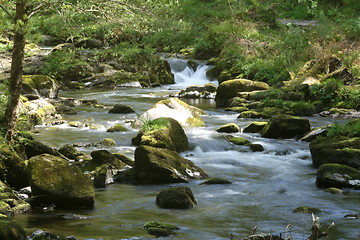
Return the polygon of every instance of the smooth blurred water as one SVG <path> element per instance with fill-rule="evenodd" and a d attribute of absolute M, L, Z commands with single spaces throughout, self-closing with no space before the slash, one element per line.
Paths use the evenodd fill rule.
<path fill-rule="evenodd" d="M 246 147 L 233 145 L 223 138 L 224 134 L 218 133 L 214 130 L 223 124 L 234 122 L 242 128 L 255 119 L 237 119 L 238 114 L 217 109 L 213 100 L 187 100 L 188 102 L 205 110 L 209 115 L 203 117 L 206 127 L 184 129 L 190 141 L 190 150 L 180 154 L 204 169 L 211 177 L 226 178 L 234 183 L 230 185 L 198 185 L 203 181 L 197 181 L 187 184 L 159 185 L 136 185 L 114 184 L 105 189 L 97 189 L 95 206 L 94 210 L 34 212 L 15 216 L 15 220 L 26 229 L 29 233 L 36 229 L 47 230 L 57 234 L 74 235 L 78 239 L 154 239 L 141 227 L 145 222 L 154 220 L 178 225 L 180 229 L 175 236 L 165 238 L 182 240 L 197 239 L 225 240 L 230 238 L 230 234 L 243 237 L 248 236 L 256 225 L 261 231 L 278 233 L 283 232 L 288 224 L 294 225 L 292 236 L 298 240 L 306 239 L 311 231 L 311 215 L 292 213 L 295 208 L 301 206 L 309 206 L 322 209 L 318 215 L 324 227 L 334 221 L 335 227 L 328 239 L 339 240 L 359 239 L 359 219 L 350 220 L 343 217 L 347 214 L 359 214 L 360 192 L 355 190 L 343 195 L 332 195 L 315 186 L 316 169 L 312 167 L 308 143 L 291 140 L 275 140 L 261 138 L 259 134 L 236 133 L 231 135 L 247 138 L 253 143 L 261 143 L 264 147 L 264 152 L 252 152 Z M 72 128 L 65 125 L 48 127 L 39 125 L 37 139 L 55 148 L 79 142 L 97 142 L 105 138 L 113 138 L 119 146 L 106 149 L 112 152 L 120 151 L 133 158 L 135 147 L 131 145 L 131 138 L 137 134 L 137 130 L 131 128 L 127 120 L 136 118 L 158 101 L 177 91 L 177 85 L 150 89 L 125 89 L 114 91 L 100 91 L 62 92 L 60 96 L 81 99 L 96 99 L 105 105 L 104 109 L 81 107 L 78 115 L 64 116 L 65 120 L 82 120 L 92 118 L 98 123 L 102 124 L 106 127 L 97 131 L 86 128 Z M 155 203 L 156 194 L 170 186 L 190 186 L 199 204 L 195 208 L 186 210 L 159 209 Z M 109 109 L 117 103 L 130 104 L 138 114 L 108 114 Z M 116 123 L 121 123 L 129 128 L 129 132 L 109 133 L 105 130 Z M 327 124 L 335 120 L 326 118 L 310 118 L 314 127 Z M 80 219 L 72 219 L 73 214 L 84 216 Z M 96 148 L 83 149 L 80 151 L 91 152 Z"/>

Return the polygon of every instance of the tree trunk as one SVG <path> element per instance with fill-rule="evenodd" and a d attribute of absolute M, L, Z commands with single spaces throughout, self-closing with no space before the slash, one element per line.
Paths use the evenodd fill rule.
<path fill-rule="evenodd" d="M 19 103 L 21 89 L 23 69 L 24 50 L 25 44 L 25 40 L 26 16 L 26 5 L 25 0 L 19 0 L 16 4 L 16 15 L 14 20 L 15 22 L 14 45 L 13 48 L 11 68 L 11 75 L 9 85 L 9 97 L 5 112 L 6 126 L 6 138 L 8 142 L 12 141 L 14 134 L 16 126 L 17 116 L 17 110 Z"/>

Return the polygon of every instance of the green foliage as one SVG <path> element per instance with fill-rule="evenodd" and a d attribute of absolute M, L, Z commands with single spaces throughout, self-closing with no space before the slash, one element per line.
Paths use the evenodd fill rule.
<path fill-rule="evenodd" d="M 159 129 L 168 128 L 170 127 L 170 123 L 169 120 L 163 118 L 159 118 L 154 120 L 145 119 L 141 120 L 143 124 L 142 129 L 142 131 L 147 132 Z"/>
<path fill-rule="evenodd" d="M 311 93 L 314 99 L 319 99 L 326 103 L 334 103 L 339 101 L 339 97 L 338 93 L 342 85 L 341 81 L 340 81 L 336 79 L 330 78 L 318 85 L 313 85 L 311 88 Z"/>
<path fill-rule="evenodd" d="M 352 120 L 345 124 L 336 123 L 332 125 L 332 126 L 328 128 L 328 136 L 343 136 L 356 137 L 360 137 L 360 120 L 358 119 L 356 120 Z"/>
<path fill-rule="evenodd" d="M 76 50 L 70 49 L 66 49 L 62 51 L 56 51 L 50 54 L 47 58 L 44 64 L 42 71 L 43 74 L 48 75 L 58 80 L 69 80 L 66 78 L 71 77 L 71 80 L 76 80 L 76 76 L 84 76 L 86 68 L 89 66 L 89 63 L 83 59 L 79 57 L 80 53 Z"/>

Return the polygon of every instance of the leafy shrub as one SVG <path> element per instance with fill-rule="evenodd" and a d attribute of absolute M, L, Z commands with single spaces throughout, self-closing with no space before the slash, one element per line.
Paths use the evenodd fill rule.
<path fill-rule="evenodd" d="M 340 136 L 338 135 L 345 136 L 356 137 L 360 137 L 360 120 L 358 119 L 350 121 L 349 122 L 343 125 L 343 124 L 336 123 L 332 125 L 332 126 L 328 128 L 328 136 Z"/>
<path fill-rule="evenodd" d="M 339 96 L 338 92 L 342 86 L 342 82 L 336 79 L 334 79 L 330 78 L 318 85 L 313 85 L 310 90 L 311 90 L 311 94 L 314 99 L 319 99 L 326 103 L 335 103 L 339 101 Z"/>
<path fill-rule="evenodd" d="M 46 75 L 52 76 L 54 78 L 58 80 L 78 80 L 88 76 L 87 70 L 89 67 L 89 63 L 82 58 L 77 50 L 69 49 L 61 51 L 56 51 L 49 55 L 44 64 L 44 66 L 41 72 Z"/>

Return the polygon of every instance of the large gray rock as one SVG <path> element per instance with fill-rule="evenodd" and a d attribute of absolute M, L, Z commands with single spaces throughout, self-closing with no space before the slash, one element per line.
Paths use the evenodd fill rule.
<path fill-rule="evenodd" d="M 295 117 L 287 115 L 278 115 L 274 117 L 265 125 L 265 126 L 260 133 L 262 137 L 268 138 L 281 139 L 292 138 L 302 136 L 306 133 L 310 131 L 310 123 L 308 119 L 298 118 L 300 117 Z"/>
<path fill-rule="evenodd" d="M 135 172 L 137 181 L 141 183 L 166 183 L 189 182 L 194 179 L 199 179 L 203 178 L 207 176 L 206 172 L 197 166 L 192 162 L 180 156 L 177 152 L 166 149 L 158 148 L 143 145 L 138 147 L 135 151 Z"/>
<path fill-rule="evenodd" d="M 94 188 L 91 179 L 87 176 L 77 167 L 69 164 L 66 160 L 49 154 L 42 154 L 29 159 L 29 166 L 31 178 L 31 185 L 33 197 L 33 202 L 35 205 L 40 204 L 55 204 L 56 207 L 61 208 L 77 208 L 81 207 L 88 208 L 92 208 L 94 204 L 95 196 Z"/>
<path fill-rule="evenodd" d="M 182 126 L 186 127 L 190 126 L 191 127 L 195 127 L 204 126 L 205 124 L 200 116 L 203 115 L 208 115 L 204 111 L 198 108 L 191 106 L 184 102 L 176 98 L 170 98 L 168 99 L 162 100 L 157 103 L 150 109 L 143 114 L 140 118 L 147 120 L 152 120 L 163 117 L 169 117 L 174 119 L 178 121 Z"/>
<path fill-rule="evenodd" d="M 180 209 L 193 208 L 197 203 L 193 194 L 190 188 L 186 187 L 173 187 L 175 188 L 170 188 L 162 191 L 157 195 L 156 199 L 156 203 L 159 207 L 163 208 L 174 209 Z"/>
<path fill-rule="evenodd" d="M 223 82 L 218 86 L 216 95 L 215 99 L 216 101 L 216 105 L 220 107 L 223 107 L 228 105 L 228 101 L 233 98 L 236 97 L 238 92 L 249 92 L 259 90 L 265 90 L 269 88 L 269 87 L 266 83 L 262 82 L 254 81 L 243 79 L 234 79 L 232 80 L 228 80 L 224 82 Z"/>

